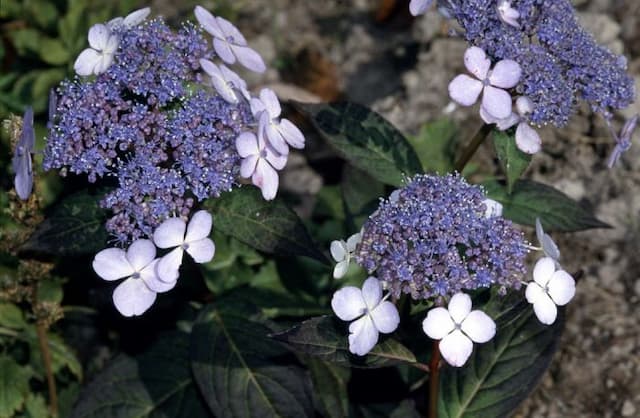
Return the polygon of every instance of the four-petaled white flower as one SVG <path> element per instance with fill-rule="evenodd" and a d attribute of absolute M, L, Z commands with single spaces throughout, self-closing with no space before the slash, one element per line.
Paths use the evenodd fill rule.
<path fill-rule="evenodd" d="M 539 244 L 543 251 L 546 256 L 552 258 L 557 264 L 560 258 L 560 252 L 558 247 L 550 236 L 544 232 L 542 225 L 539 218 L 536 218 L 536 222 L 535 224 L 536 230 L 536 234 Z"/>
<path fill-rule="evenodd" d="M 351 286 L 341 288 L 334 294 L 331 303 L 332 309 L 339 318 L 345 321 L 353 321 L 349 327 L 349 351 L 360 356 L 366 355 L 376 344 L 380 333 L 392 333 L 397 327 L 400 320 L 397 308 L 390 302 L 383 299 L 381 282 L 373 277 L 369 277 L 364 283 L 361 289 Z"/>
<path fill-rule="evenodd" d="M 156 267 L 156 271 L 159 279 L 166 283 L 174 284 L 178 277 L 184 251 L 190 255 L 196 263 L 207 263 L 213 258 L 215 251 L 215 245 L 209 237 L 212 226 L 212 217 L 206 210 L 200 210 L 194 214 L 188 224 L 182 219 L 177 217 L 169 218 L 157 227 L 153 234 L 153 240 L 157 247 L 165 249 L 174 248 L 160 259 Z"/>
<path fill-rule="evenodd" d="M 511 7 L 511 2 L 507 0 L 499 0 L 497 8 L 499 17 L 501 21 L 516 28 L 521 28 L 518 20 L 520 16 L 519 12 L 515 9 Z"/>
<path fill-rule="evenodd" d="M 200 24 L 207 32 L 213 36 L 213 46 L 218 56 L 227 64 L 233 64 L 237 61 L 249 70 L 260 73 L 264 72 L 266 68 L 265 64 L 260 55 L 254 50 L 247 46 L 246 40 L 237 28 L 224 18 L 214 16 L 208 11 L 200 6 L 196 6 L 194 12 L 197 19 Z"/>
<path fill-rule="evenodd" d="M 437 307 L 430 310 L 423 322 L 423 330 L 431 339 L 440 340 L 439 348 L 443 358 L 452 366 L 460 367 L 466 363 L 473 350 L 473 342 L 480 343 L 486 342 L 494 337 L 496 329 L 494 321 L 486 314 L 479 310 L 471 311 L 472 304 L 471 299 L 467 294 L 457 293 L 451 299 L 446 310 L 444 307 Z"/>
<path fill-rule="evenodd" d="M 491 71 L 491 62 L 482 49 L 478 47 L 472 46 L 465 51 L 464 62 L 467 70 L 473 74 L 475 78 L 462 74 L 455 77 L 449 85 L 450 97 L 459 104 L 465 106 L 470 106 L 474 104 L 482 92 L 482 108 L 496 119 L 506 119 L 512 112 L 512 102 L 511 95 L 505 90 L 516 86 L 521 76 L 521 69 L 518 63 L 508 59 L 497 62 Z"/>
<path fill-rule="evenodd" d="M 253 184 L 261 189 L 262 195 L 265 200 L 272 200 L 276 196 L 279 184 L 279 178 L 276 170 L 281 170 L 285 166 L 287 159 L 287 155 L 282 155 L 275 151 L 263 138 L 262 132 L 258 131 L 258 136 L 250 132 L 245 132 L 239 135 L 236 141 L 236 147 L 239 154 L 242 158 L 240 170 L 240 175 L 245 178 L 251 178 Z"/>
<path fill-rule="evenodd" d="M 356 233 L 347 239 L 347 241 L 341 240 L 335 240 L 330 243 L 330 251 L 333 258 L 337 263 L 333 272 L 333 277 L 337 279 L 344 277 L 348 270 L 351 258 L 352 257 L 357 245 L 361 242 L 361 233 Z"/>
<path fill-rule="evenodd" d="M 12 167 L 15 174 L 14 185 L 16 192 L 20 199 L 27 200 L 32 192 L 33 186 L 33 177 L 32 154 L 34 150 L 35 142 L 35 133 L 33 121 L 33 110 L 31 106 L 27 106 L 22 121 L 22 130 L 19 138 L 15 146 L 14 154 L 12 160 Z"/>
<path fill-rule="evenodd" d="M 150 7 L 144 7 L 146 8 L 139 9 L 132 12 L 125 17 L 117 17 L 107 22 L 107 26 L 112 29 L 123 27 L 127 29 L 133 28 L 146 19 L 150 13 Z"/>
<path fill-rule="evenodd" d="M 200 64 L 203 69 L 211 78 L 212 84 L 216 90 L 227 102 L 235 104 L 239 103 L 239 98 L 235 91 L 239 91 L 247 101 L 250 100 L 250 95 L 247 89 L 247 83 L 222 63 L 219 67 L 209 60 L 204 59 L 200 59 Z"/>
<path fill-rule="evenodd" d="M 526 115 L 533 111 L 534 104 L 530 99 L 524 96 L 520 96 L 516 101 L 516 112 L 511 113 L 507 118 L 501 119 L 494 117 L 481 106 L 480 117 L 488 124 L 496 124 L 499 130 L 503 131 L 517 124 L 515 139 L 517 147 L 522 151 L 529 154 L 533 154 L 541 150 L 541 139 L 539 135 L 526 121 Z"/>
<path fill-rule="evenodd" d="M 545 257 L 537 261 L 533 271 L 533 277 L 534 281 L 530 282 L 527 286 L 525 294 L 527 301 L 533 305 L 534 311 L 538 319 L 544 324 L 549 325 L 553 323 L 557 316 L 557 309 L 556 305 L 561 306 L 565 305 L 572 299 L 575 294 L 575 281 L 565 270 L 556 270 L 556 261 L 550 257 Z"/>
<path fill-rule="evenodd" d="M 104 24 L 96 24 L 90 28 L 88 37 L 90 48 L 83 50 L 77 58 L 74 64 L 74 69 L 78 75 L 85 76 L 93 74 L 97 75 L 106 71 L 113 61 L 119 42 L 118 36 L 112 32 L 108 26 Z"/>
<path fill-rule="evenodd" d="M 155 269 L 158 262 L 155 258 L 156 248 L 150 240 L 140 239 L 131 244 L 127 251 L 117 248 L 109 248 L 101 251 L 95 255 L 92 265 L 94 270 L 102 279 L 110 281 L 126 278 L 113 292 L 113 301 L 115 306 L 122 315 L 128 316 L 140 315 L 150 308 L 156 299 L 156 293 L 170 290 L 174 286 L 158 280 Z"/>
<path fill-rule="evenodd" d="M 260 91 L 259 98 L 252 98 L 250 103 L 252 112 L 259 120 L 259 130 L 264 132 L 265 137 L 277 152 L 284 154 L 288 154 L 288 146 L 299 149 L 303 148 L 305 143 L 305 138 L 301 131 L 291 122 L 287 119 L 278 119 L 281 113 L 281 107 L 278 99 L 275 93 L 271 89 L 265 88 Z"/>
<path fill-rule="evenodd" d="M 485 198 L 483 202 L 486 208 L 484 215 L 486 219 L 487 218 L 499 217 L 502 216 L 503 208 L 502 204 L 494 200 L 487 198 Z"/>
<path fill-rule="evenodd" d="M 426 13 L 426 12 L 431 5 L 433 1 L 434 0 L 411 0 L 409 7 L 410 12 L 413 16 L 417 16 Z"/>

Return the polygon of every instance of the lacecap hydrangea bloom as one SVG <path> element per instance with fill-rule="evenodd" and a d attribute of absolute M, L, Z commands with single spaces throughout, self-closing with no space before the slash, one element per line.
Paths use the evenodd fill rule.
<path fill-rule="evenodd" d="M 146 8 L 92 27 L 88 35 L 89 47 L 78 56 L 74 65 L 77 76 L 61 83 L 54 95 L 43 165 L 46 170 L 57 169 L 63 176 L 69 174 L 86 175 L 89 182 L 104 180 L 108 191 L 99 204 L 113 213 L 105 226 L 120 247 L 144 239 L 162 249 L 174 248 L 157 262 L 145 264 L 145 277 L 155 280 L 128 281 L 126 288 L 134 292 L 124 295 L 119 290 L 116 306 L 124 315 L 139 315 L 151 306 L 157 292 L 168 290 L 175 285 L 185 250 L 197 263 L 209 262 L 216 248 L 209 237 L 212 224 L 211 215 L 203 211 L 194 212 L 200 203 L 240 185 L 239 177 L 249 178 L 260 188 L 265 199 L 275 199 L 278 187 L 278 173 L 286 164 L 290 145 L 301 149 L 304 145 L 304 135 L 290 121 L 280 118 L 280 104 L 274 92 L 263 88 L 259 98 L 252 97 L 244 80 L 226 65 L 238 63 L 250 71 L 263 72 L 266 67 L 260 55 L 248 46 L 246 40 L 234 25 L 197 5 L 195 12 L 197 23 L 185 22 L 175 31 L 161 18 L 148 18 L 150 10 Z M 250 154 L 243 138 L 257 136 L 263 142 Z M 98 263 L 101 277 L 110 276 L 104 270 L 110 263 Z M 108 248 L 98 259 L 121 254 Z M 144 285 L 149 292 L 139 291 Z M 153 277 L 148 270 L 153 265 Z"/>

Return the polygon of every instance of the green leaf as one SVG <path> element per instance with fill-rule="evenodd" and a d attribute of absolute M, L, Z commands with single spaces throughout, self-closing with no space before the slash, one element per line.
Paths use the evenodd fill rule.
<path fill-rule="evenodd" d="M 13 358 L 4 355 L 0 357 L 0 418 L 10 418 L 17 410 L 21 408 L 29 392 L 29 380 L 31 375 L 27 368 L 21 366 L 15 362 Z"/>
<path fill-rule="evenodd" d="M 210 201 L 208 206 L 214 213 L 214 227 L 223 233 L 231 236 L 261 251 L 280 256 L 301 255 L 313 258 L 327 264 L 329 262 L 322 252 L 317 249 L 304 225 L 298 216 L 280 200 L 265 201 L 257 188 L 248 186 L 223 194 L 217 199 Z"/>
<path fill-rule="evenodd" d="M 314 390 L 314 394 L 324 415 L 329 418 L 345 418 L 349 416 L 349 401 L 347 395 L 347 383 L 350 377 L 350 368 L 337 366 L 314 357 L 307 357 L 306 364 L 311 374 Z"/>
<path fill-rule="evenodd" d="M 455 147 L 458 131 L 457 127 L 452 119 L 444 118 L 423 125 L 418 135 L 414 137 L 409 137 L 409 142 L 415 150 L 425 171 L 442 174 L 453 171 L 455 155 Z"/>
<path fill-rule="evenodd" d="M 337 151 L 340 155 L 356 167 L 366 172 L 374 178 L 386 184 L 397 186 L 402 185 L 404 177 L 423 172 L 422 166 L 415 152 L 404 136 L 392 125 L 377 113 L 361 105 L 348 102 L 340 102 L 329 104 L 309 104 L 297 103 L 296 106 L 308 116 L 319 131 Z"/>
<path fill-rule="evenodd" d="M 233 418 L 250 417 L 282 417 L 301 418 L 313 416 L 310 382 L 302 367 L 295 363 L 295 357 L 280 344 L 268 338 L 270 330 L 261 324 L 249 320 L 244 316 L 209 308 L 205 310 L 193 328 L 191 340 L 191 349 L 192 371 L 199 388 L 211 410 L 216 416 Z"/>
<path fill-rule="evenodd" d="M 441 377 L 438 418 L 461 418 L 508 417 L 535 387 L 537 383 L 548 367 L 558 344 L 563 328 L 564 318 L 562 309 L 556 322 L 550 326 L 542 325 L 536 317 L 530 304 L 526 302 L 520 292 L 515 292 L 505 297 L 494 295 L 485 307 L 479 307 L 495 319 L 497 330 L 496 336 L 487 343 L 475 345 L 473 354 L 463 368 L 445 366 Z"/>
<path fill-rule="evenodd" d="M 40 43 L 39 54 L 40 58 L 46 63 L 53 65 L 62 65 L 67 63 L 71 57 L 68 50 L 60 40 L 51 38 L 43 38 Z"/>
<path fill-rule="evenodd" d="M 514 185 L 512 193 L 508 193 L 506 188 L 498 182 L 492 181 L 483 183 L 487 196 L 503 204 L 503 216 L 519 224 L 534 226 L 536 218 L 540 218 L 546 230 L 550 231 L 569 232 L 584 230 L 594 228 L 610 228 L 609 225 L 597 219 L 591 212 L 563 193 L 549 186 L 529 180 L 518 180 Z"/>
<path fill-rule="evenodd" d="M 13 329 L 20 330 L 27 326 L 24 316 L 21 310 L 16 305 L 9 303 L 0 303 L 0 326 Z"/>
<path fill-rule="evenodd" d="M 379 202 L 379 198 L 384 197 L 384 185 L 371 177 L 365 172 L 347 164 L 344 169 L 341 183 L 344 202 L 349 214 L 353 216 L 365 215 L 367 216 L 374 211 Z"/>
<path fill-rule="evenodd" d="M 80 397 L 71 415 L 72 418 L 151 417 L 176 418 L 209 418 L 210 416 L 194 382 L 189 365 L 189 336 L 183 333 L 173 332 L 163 336 L 142 354 L 136 357 L 121 355 L 112 360 L 80 393 Z"/>
<path fill-rule="evenodd" d="M 39 418 L 50 417 L 49 412 L 44 397 L 41 395 L 36 395 L 31 392 L 26 399 L 25 403 L 24 412 L 20 416 L 20 418 Z"/>
<path fill-rule="evenodd" d="M 493 133 L 493 141 L 496 152 L 502 168 L 506 176 L 508 193 L 512 193 L 513 186 L 530 164 L 532 156 L 523 152 L 516 146 L 514 135 L 510 134 L 505 131 L 500 131 L 494 128 Z"/>
<path fill-rule="evenodd" d="M 394 339 L 383 336 L 376 346 L 365 356 L 355 356 L 348 351 L 348 332 L 346 326 L 333 317 L 329 316 L 322 316 L 307 320 L 285 331 L 273 334 L 273 338 L 288 344 L 293 349 L 339 365 L 366 368 L 380 368 L 405 363 L 415 363 L 416 359 L 412 352 Z"/>
<path fill-rule="evenodd" d="M 76 256 L 96 253 L 106 247 L 108 235 L 104 225 L 107 217 L 106 211 L 98 206 L 99 197 L 90 195 L 84 191 L 67 197 L 57 204 L 21 249 L 21 251 L 25 251 L 64 256 Z"/>

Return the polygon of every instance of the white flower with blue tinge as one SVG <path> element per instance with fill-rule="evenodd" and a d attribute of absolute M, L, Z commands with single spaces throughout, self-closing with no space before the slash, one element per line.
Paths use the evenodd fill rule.
<path fill-rule="evenodd" d="M 114 29 L 123 27 L 127 29 L 133 28 L 142 22 L 147 18 L 150 13 L 150 7 L 144 7 L 146 8 L 139 9 L 132 12 L 125 17 L 117 17 L 107 22 L 107 26 L 111 29 Z"/>
<path fill-rule="evenodd" d="M 433 1 L 434 0 L 411 0 L 409 7 L 410 12 L 413 16 L 417 16 L 426 13 L 428 9 L 431 5 Z"/>
<path fill-rule="evenodd" d="M 492 199 L 486 198 L 483 202 L 486 207 L 484 216 L 487 218 L 499 217 L 502 216 L 503 208 L 502 204 Z"/>
<path fill-rule="evenodd" d="M 247 101 L 250 100 L 250 95 L 247 89 L 247 83 L 222 63 L 219 67 L 209 60 L 204 59 L 200 59 L 200 64 L 203 70 L 210 76 L 212 85 L 221 96 L 229 103 L 236 104 L 239 102 L 239 98 L 235 91 L 239 91 Z"/>
<path fill-rule="evenodd" d="M 304 148 L 305 142 L 304 134 L 290 121 L 284 118 L 279 118 L 281 114 L 281 108 L 280 103 L 274 91 L 267 88 L 260 90 L 259 98 L 252 98 L 250 103 L 252 113 L 259 121 L 259 125 L 258 129 L 263 132 L 264 136 L 277 152 L 284 155 L 288 153 L 290 146 L 294 148 L 300 149 Z"/>
<path fill-rule="evenodd" d="M 188 224 L 181 218 L 175 217 L 167 219 L 154 231 L 153 240 L 157 247 L 165 249 L 173 248 L 170 252 L 163 256 L 157 264 L 156 271 L 160 280 L 166 283 L 175 283 L 179 275 L 179 270 L 185 250 L 193 258 L 196 263 L 207 263 L 213 258 L 215 251 L 215 245 L 209 237 L 212 226 L 212 217 L 206 210 L 200 210 L 194 214 Z"/>
<path fill-rule="evenodd" d="M 96 24 L 90 28 L 88 37 L 90 48 L 83 50 L 77 58 L 74 64 L 74 68 L 77 74 L 83 76 L 87 76 L 93 74 L 98 75 L 106 71 L 112 63 L 119 44 L 119 39 L 117 35 L 113 33 L 109 26 L 104 24 Z"/>
<path fill-rule="evenodd" d="M 380 281 L 370 276 L 364 283 L 361 289 L 351 286 L 344 287 L 337 291 L 332 298 L 331 305 L 334 312 L 339 318 L 345 321 L 353 321 L 349 327 L 349 351 L 360 356 L 366 355 L 377 343 L 380 333 L 392 333 L 397 327 L 400 320 L 397 308 L 392 303 L 385 300 L 382 295 L 382 285 Z"/>
<path fill-rule="evenodd" d="M 451 299 L 447 308 L 437 307 L 430 310 L 423 322 L 423 330 L 431 339 L 440 340 L 439 349 L 446 362 L 455 367 L 460 367 L 466 363 L 473 350 L 473 342 L 484 343 L 490 340 L 495 336 L 496 326 L 494 321 L 486 314 L 479 310 L 471 310 L 472 304 L 471 299 L 467 294 L 457 293 Z"/>
<path fill-rule="evenodd" d="M 575 294 L 575 281 L 565 270 L 556 270 L 556 261 L 549 257 L 545 257 L 537 261 L 533 271 L 533 281 L 528 284 L 526 290 L 525 294 L 527 301 L 533 305 L 534 311 L 538 319 L 544 324 L 549 325 L 556 321 L 557 314 L 557 306 L 561 306 L 565 305 L 572 299 Z"/>
<path fill-rule="evenodd" d="M 560 251 L 557 245 L 549 235 L 544 232 L 540 219 L 536 217 L 536 224 L 535 222 L 536 231 L 536 235 L 541 248 L 544 253 L 546 257 L 551 257 L 557 264 L 560 258 Z"/>
<path fill-rule="evenodd" d="M 521 28 L 518 20 L 520 16 L 519 12 L 511 6 L 511 2 L 506 0 L 499 0 L 497 7 L 498 15 L 501 21 L 507 24 L 516 28 Z"/>
<path fill-rule="evenodd" d="M 347 239 L 347 241 L 341 240 L 335 240 L 331 242 L 330 249 L 332 257 L 337 263 L 333 272 L 333 277 L 337 279 L 344 277 L 348 270 L 351 259 L 355 251 L 357 244 L 361 242 L 361 233 L 356 233 Z"/>
<path fill-rule="evenodd" d="M 104 280 L 111 281 L 126 278 L 113 292 L 113 301 L 115 306 L 122 315 L 127 316 L 141 315 L 152 306 L 156 298 L 156 293 L 169 291 L 175 283 L 169 284 L 160 281 L 156 274 L 156 266 L 159 260 L 155 259 L 156 248 L 150 240 L 141 239 L 132 243 L 127 251 L 117 248 L 108 248 L 97 253 L 92 264 L 94 271 Z"/>

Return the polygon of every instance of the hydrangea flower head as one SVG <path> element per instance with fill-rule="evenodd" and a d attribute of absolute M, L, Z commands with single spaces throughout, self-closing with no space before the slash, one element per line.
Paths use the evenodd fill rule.
<path fill-rule="evenodd" d="M 33 184 L 33 178 L 32 155 L 35 144 L 35 131 L 33 123 L 33 110 L 30 105 L 25 111 L 22 120 L 22 128 L 20 136 L 15 146 L 14 154 L 12 158 L 12 168 L 15 174 L 14 185 L 18 197 L 23 200 L 27 200 L 32 192 Z"/>
<path fill-rule="evenodd" d="M 508 288 L 520 288 L 520 277 L 526 273 L 524 259 L 527 252 L 524 236 L 511 222 L 499 216 L 486 216 L 487 208 L 483 191 L 479 186 L 470 185 L 459 175 L 436 176 L 428 175 L 417 175 L 399 190 L 395 200 L 382 201 L 378 209 L 363 225 L 362 240 L 355 253 L 355 260 L 370 274 L 374 274 L 385 283 L 395 298 L 405 293 L 416 299 L 447 298 L 464 290 L 471 290 L 494 285 L 504 291 Z"/>
<path fill-rule="evenodd" d="M 471 310 L 472 304 L 471 299 L 466 293 L 456 293 L 449 302 L 448 308 L 438 307 L 431 309 L 423 322 L 423 330 L 431 339 L 440 340 L 439 349 L 444 359 L 451 365 L 459 368 L 465 364 L 472 352 L 474 343 L 484 343 L 492 339 L 496 332 L 496 324 L 488 315 L 479 310 Z"/>
<path fill-rule="evenodd" d="M 392 333 L 397 327 L 400 320 L 397 308 L 392 303 L 385 300 L 382 295 L 382 283 L 374 277 L 369 277 L 364 283 L 361 289 L 351 286 L 344 287 L 337 291 L 332 298 L 331 305 L 334 312 L 339 318 L 345 321 L 353 321 L 349 327 L 349 349 L 351 353 L 362 356 L 367 354 L 376 344 L 380 333 Z"/>

